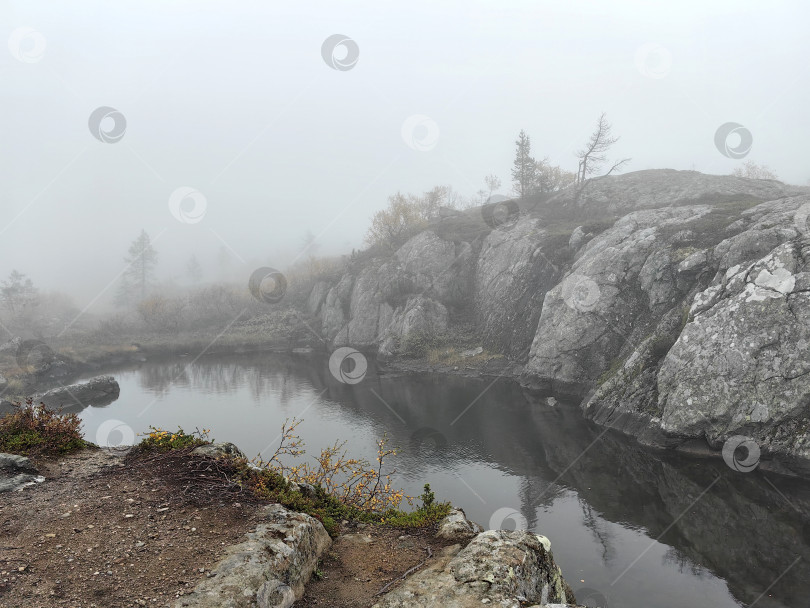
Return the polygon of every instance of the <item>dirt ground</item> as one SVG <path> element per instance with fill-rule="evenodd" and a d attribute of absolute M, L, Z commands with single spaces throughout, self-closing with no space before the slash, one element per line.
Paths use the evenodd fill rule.
<path fill-rule="evenodd" d="M 215 566 L 226 546 L 243 541 L 244 534 L 255 526 L 255 507 L 237 493 L 210 490 L 210 480 L 217 476 L 216 468 L 199 459 L 178 461 L 164 459 L 128 458 L 107 452 L 85 450 L 55 462 L 37 463 L 47 481 L 20 491 L 0 494 L 0 606 L 7 608 L 41 608 L 57 606 L 111 608 L 141 606 L 171 606 L 176 598 L 192 589 Z M 188 479 L 203 479 L 190 490 Z"/>
<path fill-rule="evenodd" d="M 153 456 L 133 452 L 128 455 L 101 450 L 85 450 L 58 460 L 35 463 L 47 481 L 21 490 L 0 495 L 0 608 L 44 608 L 48 607 L 95 608 L 169 607 L 211 572 L 229 545 L 244 541 L 244 534 L 256 527 L 257 502 L 229 483 L 215 461 L 180 452 Z M 318 572 L 294 608 L 369 608 L 379 599 L 376 594 L 393 581 L 388 590 L 399 585 L 401 576 L 416 565 L 429 566 L 441 548 L 451 543 L 434 538 L 435 529 L 402 529 L 346 523 L 343 534 L 322 558 Z"/>
<path fill-rule="evenodd" d="M 321 578 L 315 577 L 307 586 L 304 597 L 294 604 L 294 608 L 369 608 L 381 598 L 374 596 L 393 580 L 398 579 L 388 590 L 395 588 L 400 584 L 399 578 L 410 569 L 425 561 L 424 567 L 431 563 L 442 547 L 454 544 L 434 538 L 434 529 L 414 530 L 370 526 L 365 528 L 345 530 L 321 560 Z M 431 550 L 429 558 L 428 546 Z"/>

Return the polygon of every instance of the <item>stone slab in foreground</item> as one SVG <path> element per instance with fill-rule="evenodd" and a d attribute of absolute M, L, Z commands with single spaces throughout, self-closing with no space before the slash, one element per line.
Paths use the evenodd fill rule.
<path fill-rule="evenodd" d="M 26 457 L 13 454 L 0 453 L 0 493 L 4 492 L 20 490 L 28 486 L 39 482 L 44 481 L 44 477 L 40 476 L 38 471 L 30 460 Z"/>
<path fill-rule="evenodd" d="M 544 546 L 546 539 L 525 531 L 490 530 L 479 534 L 463 550 L 457 545 L 447 548 L 437 555 L 433 563 L 408 579 L 400 586 L 383 597 L 373 608 L 480 608 L 483 604 L 501 608 L 516 608 L 530 604 L 569 604 L 574 602 L 573 592 L 563 578 L 560 569 Z"/>
<path fill-rule="evenodd" d="M 193 592 L 179 599 L 175 604 L 175 608 L 288 608 L 303 595 L 304 586 L 315 569 L 320 556 L 331 544 L 331 539 L 320 522 L 306 514 L 290 511 L 279 505 L 270 505 L 263 508 L 261 518 L 256 530 L 248 534 L 245 542 L 232 546 L 213 571 L 214 576 L 204 580 L 196 586 Z"/>

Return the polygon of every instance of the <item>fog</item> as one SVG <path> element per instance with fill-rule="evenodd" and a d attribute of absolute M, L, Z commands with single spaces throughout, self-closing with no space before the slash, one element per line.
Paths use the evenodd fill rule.
<path fill-rule="evenodd" d="M 524 2 L 292 3 L 266 2 L 50 2 L 0 1 L 0 31 L 10 44 L 0 52 L 2 146 L 0 150 L 0 277 L 15 269 L 27 274 L 40 289 L 66 291 L 80 308 L 108 308 L 128 245 L 144 228 L 160 255 L 159 278 L 180 283 L 189 257 L 196 254 L 204 269 L 225 268 L 233 280 L 246 282 L 257 264 L 285 267 L 299 255 L 307 230 L 316 236 L 317 254 L 339 254 L 361 247 L 372 214 L 396 191 L 421 192 L 443 183 L 468 197 L 483 187 L 484 175 L 497 173 L 508 196 L 515 137 L 521 128 L 530 133 L 535 154 L 567 169 L 576 170 L 575 150 L 586 140 L 599 113 L 607 111 L 617 135 L 616 157 L 633 157 L 625 171 L 665 167 L 728 174 L 742 162 L 722 155 L 714 145 L 714 132 L 727 121 L 745 125 L 754 139 L 748 159 L 767 164 L 784 182 L 806 183 L 810 81 L 804 62 L 810 55 L 810 6 L 802 2 Z M 93 112 L 104 105 L 117 110 L 127 123 L 122 138 L 108 144 L 94 137 L 87 126 Z M 322 56 L 322 43 L 336 33 L 355 41 L 360 57 L 350 69 L 333 69 Z M 206 205 L 184 223 L 171 214 L 170 197 L 182 186 L 199 191 Z M 335 49 L 334 61 L 342 62 L 346 46 Z M 116 127 L 108 116 L 101 131 Z"/>

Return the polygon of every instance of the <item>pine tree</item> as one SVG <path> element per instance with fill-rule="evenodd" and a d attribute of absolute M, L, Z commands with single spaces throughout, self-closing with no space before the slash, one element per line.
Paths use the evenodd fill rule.
<path fill-rule="evenodd" d="M 157 262 L 157 253 L 151 244 L 151 240 L 146 231 L 142 230 L 141 234 L 129 247 L 128 254 L 124 259 L 127 266 L 123 274 L 121 286 L 119 290 L 118 299 L 119 304 L 128 304 L 145 299 L 148 291 L 154 285 L 154 275 Z"/>
<path fill-rule="evenodd" d="M 531 145 L 530 138 L 523 129 L 521 130 L 516 141 L 516 152 L 512 170 L 513 188 L 520 198 L 524 198 L 532 193 L 533 187 L 536 181 L 536 163 L 531 154 Z"/>

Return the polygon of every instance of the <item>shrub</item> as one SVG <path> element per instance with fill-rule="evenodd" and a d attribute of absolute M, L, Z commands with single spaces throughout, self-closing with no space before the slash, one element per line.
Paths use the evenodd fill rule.
<path fill-rule="evenodd" d="M 391 485 L 391 477 L 396 471 L 383 473 L 385 462 L 388 457 L 396 455 L 396 450 L 387 447 L 388 440 L 385 436 L 377 441 L 378 451 L 375 465 L 363 459 L 348 458 L 344 449 L 345 442 L 337 442 L 330 447 L 322 450 L 314 465 L 307 462 L 286 467 L 280 458 L 286 456 L 294 459 L 304 455 L 303 443 L 294 432 L 301 421 L 294 419 L 285 421 L 282 427 L 280 444 L 269 460 L 256 459 L 257 466 L 273 470 L 293 482 L 320 486 L 326 494 L 335 497 L 342 503 L 362 511 L 378 512 L 391 508 L 398 508 L 403 499 L 412 500 Z"/>
<path fill-rule="evenodd" d="M 138 303 L 137 312 L 150 330 L 156 331 L 177 332 L 183 319 L 183 312 L 186 307 L 186 302 L 182 299 L 177 298 L 173 299 L 164 297 L 160 295 L 154 295 Z"/>
<path fill-rule="evenodd" d="M 338 522 L 344 519 L 402 527 L 424 527 L 435 523 L 447 515 L 451 507 L 449 503 L 436 503 L 434 494 L 426 483 L 421 507 L 410 513 L 398 509 L 403 498 L 413 505 L 413 500 L 391 486 L 391 476 L 395 472 L 383 473 L 385 460 L 396 452 L 386 447 L 387 441 L 385 437 L 378 441 L 377 464 L 373 466 L 366 461 L 346 458 L 340 442 L 324 450 L 316 460 L 317 466 L 303 465 L 285 466 L 281 457 L 295 458 L 304 455 L 303 443 L 294 432 L 300 422 L 294 419 L 282 425 L 282 438 L 278 448 L 269 460 L 256 459 L 257 468 L 242 460 L 238 466 L 239 483 L 250 490 L 259 499 L 275 501 L 290 509 L 307 513 L 320 520 L 333 538 L 340 532 Z M 314 487 L 314 492 L 303 493 L 295 485 L 299 483 L 308 483 Z"/>
<path fill-rule="evenodd" d="M 57 456 L 84 448 L 88 444 L 83 440 L 80 429 L 81 422 L 75 413 L 63 414 L 59 411 L 49 410 L 42 403 L 35 405 L 30 397 L 24 404 L 14 403 L 15 411 L 0 418 L 0 451 L 30 456 Z"/>
<path fill-rule="evenodd" d="M 192 434 L 187 434 L 180 426 L 176 432 L 170 432 L 158 427 L 154 427 L 150 426 L 150 431 L 146 437 L 139 443 L 140 447 L 146 450 L 152 450 L 164 452 L 172 450 L 197 447 L 203 445 L 211 443 L 208 429 L 196 430 Z"/>

